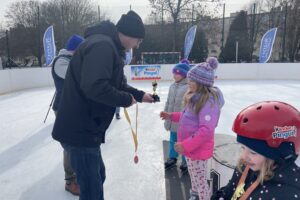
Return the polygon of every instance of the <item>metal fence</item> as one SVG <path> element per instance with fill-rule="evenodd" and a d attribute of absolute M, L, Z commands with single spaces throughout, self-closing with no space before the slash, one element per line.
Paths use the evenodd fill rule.
<path fill-rule="evenodd" d="M 248 31 L 253 51 L 253 55 L 252 62 L 256 62 L 258 56 L 261 36 L 263 31 L 267 30 L 273 26 L 277 26 L 279 31 L 274 46 L 271 62 L 285 62 L 289 61 L 288 56 L 291 43 L 291 38 L 287 38 L 289 33 L 295 30 L 289 27 L 289 18 L 287 17 L 290 13 L 292 8 L 283 4 L 272 8 L 264 7 L 259 4 L 253 4 L 248 0 L 243 3 L 231 4 L 226 4 L 206 3 L 204 8 L 206 12 L 201 14 L 200 10 L 196 6 L 192 5 L 179 16 L 179 24 L 187 29 L 190 25 L 195 24 L 205 31 L 208 43 L 208 55 L 218 57 L 225 46 L 230 29 L 230 25 L 241 9 L 247 11 L 248 17 Z M 146 31 L 151 27 L 158 26 L 161 32 L 167 32 L 167 25 L 173 23 L 173 19 L 164 8 L 155 10 L 149 5 L 138 3 L 132 5 L 128 4 L 124 1 L 123 5 L 114 6 L 112 5 L 101 5 L 101 1 L 97 8 L 95 8 L 100 20 L 100 16 L 105 16 L 105 19 L 109 19 L 113 22 L 117 22 L 121 15 L 131 9 L 140 14 L 146 26 Z M 11 29 L 0 31 L 0 55 L 3 68 L 40 66 L 44 61 L 42 47 L 33 47 L 39 52 L 34 55 L 20 56 L 22 51 L 26 51 L 33 46 L 18 48 L 18 45 L 12 45 L 18 38 L 9 33 L 13 30 Z M 166 51 L 182 51 L 183 45 L 178 45 L 177 49 L 159 49 L 157 46 L 152 49 L 143 49 L 143 44 L 138 51 L 140 55 L 144 52 L 151 51 L 155 52 Z M 65 40 L 59 38 L 68 38 L 67 31 L 62 31 L 57 35 L 58 40 L 57 44 L 59 48 L 63 48 Z M 35 39 L 41 43 L 44 30 L 41 27 L 39 38 Z M 295 63 L 300 60 L 299 50 L 294 60 Z M 298 19 L 296 26 L 300 27 Z M 184 33 L 179 40 L 183 40 Z M 148 34 L 145 40 L 151 37 Z M 157 41 L 159 44 L 160 40 L 158 37 Z M 76 34 L 83 34 L 83 31 Z M 214 22 L 214 28 L 211 22 Z M 41 55 L 40 59 L 37 55 Z M 30 31 L 37 31 L 33 29 Z M 174 41 L 170 40 L 170 43 Z M 39 43 L 37 41 L 35 45 Z M 296 48 L 300 49 L 300 46 Z M 299 41 L 294 41 L 298 43 Z"/>

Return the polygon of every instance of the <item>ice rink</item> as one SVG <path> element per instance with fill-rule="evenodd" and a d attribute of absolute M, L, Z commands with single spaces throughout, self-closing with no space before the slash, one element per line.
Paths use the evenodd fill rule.
<path fill-rule="evenodd" d="M 54 87 L 41 88 L 25 90 L 7 94 L 0 95 L 0 200 L 68 200 L 79 199 L 64 190 L 64 179 L 62 159 L 62 149 L 58 143 L 52 139 L 51 132 L 55 117 L 51 109 L 45 125 L 43 122 L 54 92 Z M 138 104 L 138 134 L 139 146 L 138 150 L 139 164 L 134 164 L 133 160 L 134 152 L 134 147 L 129 125 L 121 111 L 121 120 L 114 119 L 107 133 L 106 143 L 101 146 L 106 169 L 107 177 L 104 187 L 106 200 L 166 200 L 165 178 L 163 164 L 163 150 L 162 146 L 163 140 L 167 140 L 169 136 L 168 132 L 163 128 L 163 122 L 159 117 L 159 113 L 163 110 L 167 95 L 170 81 L 159 81 L 158 86 L 158 93 L 161 97 L 161 102 L 153 104 Z M 216 85 L 224 92 L 225 102 L 216 132 L 232 135 L 231 126 L 236 114 L 243 108 L 258 101 L 273 100 L 283 101 L 293 105 L 300 111 L 300 81 L 283 81 L 279 80 L 267 81 L 233 81 L 217 80 Z M 151 82 L 131 82 L 131 85 L 148 92 L 152 92 Z M 132 120 L 135 125 L 135 116 L 136 106 L 132 106 L 128 110 Z"/>

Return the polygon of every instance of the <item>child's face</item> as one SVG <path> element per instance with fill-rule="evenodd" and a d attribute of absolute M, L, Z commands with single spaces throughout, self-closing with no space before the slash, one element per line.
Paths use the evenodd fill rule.
<path fill-rule="evenodd" d="M 250 169 L 254 171 L 258 171 L 262 169 L 263 165 L 266 161 L 266 157 L 263 156 L 250 149 L 244 145 L 241 145 L 241 152 L 240 156 L 246 163 L 250 168 Z"/>
<path fill-rule="evenodd" d="M 178 82 L 182 80 L 183 79 L 185 78 L 179 74 L 173 74 L 173 79 L 174 77 L 175 82 Z"/>
<path fill-rule="evenodd" d="M 198 84 L 194 81 L 190 79 L 188 81 L 189 90 L 192 92 L 196 92 L 198 87 Z"/>

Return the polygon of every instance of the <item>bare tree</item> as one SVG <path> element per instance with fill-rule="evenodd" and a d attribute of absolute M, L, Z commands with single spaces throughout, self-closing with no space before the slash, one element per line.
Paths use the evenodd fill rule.
<path fill-rule="evenodd" d="M 10 4 L 6 13 L 6 17 L 10 31 L 12 51 L 12 55 L 19 57 L 24 57 L 30 55 L 34 55 L 40 58 L 41 50 L 42 34 L 49 25 L 54 25 L 54 30 L 57 48 L 63 47 L 67 38 L 74 33 L 82 35 L 85 28 L 90 25 L 99 22 L 99 17 L 97 11 L 97 7 L 92 0 L 51 0 L 39 3 L 39 1 L 28 1 L 22 0 Z M 105 20 L 105 14 L 103 11 L 101 19 Z"/>
<path fill-rule="evenodd" d="M 15 27 L 21 24 L 25 27 L 32 27 L 36 26 L 36 22 L 37 22 L 36 18 L 38 11 L 39 2 L 37 1 L 19 1 L 10 4 L 7 11 L 5 16 L 9 27 Z"/>
<path fill-rule="evenodd" d="M 257 0 L 253 2 L 256 4 L 255 24 L 250 24 L 250 32 L 253 31 L 253 41 L 257 44 L 256 48 L 258 48 L 260 44 L 259 40 L 268 29 L 278 27 L 277 38 L 274 48 L 282 58 L 286 56 L 281 54 L 286 54 L 289 59 L 292 63 L 299 54 L 300 36 L 300 13 L 300 0 Z M 253 3 L 248 10 L 252 19 L 253 16 L 252 13 L 253 7 Z M 287 15 L 285 18 L 285 14 Z"/>
<path fill-rule="evenodd" d="M 219 0 L 214 0 L 210 1 L 204 0 L 149 0 L 150 4 L 155 12 L 160 14 L 162 16 L 166 15 L 171 17 L 173 25 L 173 51 L 178 50 L 177 46 L 178 30 L 178 24 L 179 24 L 181 20 L 185 21 L 189 18 L 191 18 L 187 16 L 191 16 L 192 20 L 195 13 L 195 20 L 197 15 L 202 12 L 204 13 L 205 9 L 205 4 L 213 2 L 219 2 Z M 207 14 L 211 14 L 208 11 Z M 197 9 L 192 9 L 195 8 Z"/>
<path fill-rule="evenodd" d="M 44 3 L 42 13 L 45 20 L 47 24 L 54 24 L 54 27 L 58 36 L 57 40 L 61 47 L 63 46 L 67 37 L 75 33 L 82 34 L 85 27 L 92 24 L 98 22 L 98 16 L 96 7 L 91 0 L 52 0 Z M 102 19 L 105 19 L 105 16 L 103 16 Z M 105 13 L 102 14 L 105 15 Z"/>
<path fill-rule="evenodd" d="M 41 56 L 39 52 L 40 52 L 40 48 L 39 44 L 40 40 L 39 35 L 39 2 L 37 1 L 18 1 L 20 2 L 15 2 L 9 5 L 8 9 L 5 16 L 7 20 L 8 27 L 10 27 L 9 36 L 10 40 L 9 41 L 9 45 L 11 49 L 11 57 L 25 57 L 31 55 L 37 56 L 40 61 Z"/>
<path fill-rule="evenodd" d="M 296 59 L 300 60 L 300 14 L 300 1 L 298 0 L 294 1 L 291 1 L 290 4 L 288 18 L 288 29 L 287 38 L 288 54 L 289 60 L 292 62 L 296 61 L 294 60 Z"/>

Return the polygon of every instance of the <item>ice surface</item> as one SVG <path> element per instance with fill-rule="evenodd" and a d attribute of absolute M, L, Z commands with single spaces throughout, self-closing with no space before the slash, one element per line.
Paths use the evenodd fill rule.
<path fill-rule="evenodd" d="M 55 117 L 51 109 L 46 123 L 44 125 L 43 121 L 54 93 L 54 87 L 48 87 L 21 91 L 0 96 L 0 200 L 72 200 L 78 198 L 64 191 L 64 178 L 62 160 L 62 149 L 58 143 L 52 139 L 51 132 Z M 139 113 L 138 117 L 139 163 L 135 165 L 133 161 L 134 153 L 134 146 L 129 125 L 125 119 L 124 115 L 121 111 L 121 120 L 114 119 L 107 133 L 106 144 L 102 145 L 102 152 L 107 171 L 107 178 L 104 185 L 105 191 L 105 200 L 162 200 L 166 198 L 164 177 L 162 140 L 168 140 L 169 134 L 163 127 L 163 122 L 159 117 L 159 113 L 163 108 L 171 82 L 161 81 L 158 85 L 157 93 L 161 98 L 161 102 L 153 104 L 138 104 Z M 231 130 L 233 119 L 241 109 L 255 102 L 267 100 L 275 100 L 287 102 L 300 109 L 300 81 L 223 81 L 219 80 L 215 84 L 223 91 L 226 102 L 220 118 L 216 133 L 233 134 Z M 151 82 L 131 82 L 132 85 L 148 92 L 152 92 Z M 134 125 L 136 106 L 132 106 L 128 110 Z"/>

